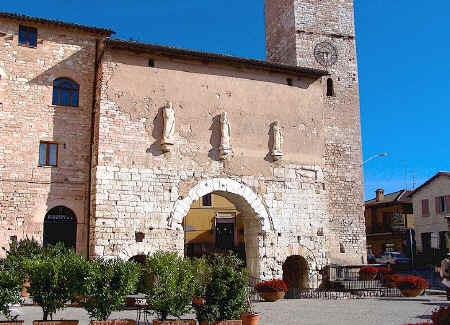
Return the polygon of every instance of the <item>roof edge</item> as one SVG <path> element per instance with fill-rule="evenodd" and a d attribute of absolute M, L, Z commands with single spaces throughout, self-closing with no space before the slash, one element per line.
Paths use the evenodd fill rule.
<path fill-rule="evenodd" d="M 278 72 L 286 72 L 294 74 L 305 74 L 318 77 L 329 75 L 329 72 L 325 70 L 293 66 L 265 61 L 253 59 L 232 56 L 216 53 L 199 51 L 167 46 L 145 43 L 143 43 L 112 38 L 107 38 L 104 42 L 106 48 L 115 49 L 121 49 L 149 53 L 168 54 L 182 58 L 190 57 L 204 60 L 207 59 L 231 63 L 236 63 Z"/>
<path fill-rule="evenodd" d="M 46 25 L 50 25 L 58 27 L 74 29 L 101 35 L 104 36 L 109 36 L 116 33 L 115 31 L 108 29 L 71 23 L 43 18 L 36 17 L 20 14 L 4 12 L 0 12 L 0 18 L 15 20 L 26 22 L 29 22 Z"/>
<path fill-rule="evenodd" d="M 412 191 L 408 196 L 408 197 L 412 197 L 415 193 L 419 191 L 424 187 L 429 184 L 435 179 L 441 176 L 445 176 L 450 177 L 450 172 L 446 172 L 440 171 L 426 181 L 421 185 Z"/>

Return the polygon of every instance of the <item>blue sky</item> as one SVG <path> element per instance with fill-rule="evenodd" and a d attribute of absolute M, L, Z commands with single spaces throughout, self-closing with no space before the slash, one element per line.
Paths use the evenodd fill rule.
<path fill-rule="evenodd" d="M 450 170 L 450 46 L 448 34 L 450 27 L 450 1 L 439 1 L 435 4 L 419 0 L 355 0 L 355 6 L 361 104 L 363 151 L 365 159 L 377 153 L 387 152 L 388 156 L 374 159 L 364 165 L 364 176 L 366 199 L 373 197 L 376 188 L 384 188 L 387 193 L 419 185 L 440 170 Z M 24 0 L 20 1 L 4 1 L 0 10 L 109 28 L 117 32 L 115 37 L 153 43 L 260 59 L 265 59 L 264 0 L 198 0 L 184 1 L 144 0 L 79 1 L 69 0 L 57 2 L 48 0 L 35 1 Z"/>

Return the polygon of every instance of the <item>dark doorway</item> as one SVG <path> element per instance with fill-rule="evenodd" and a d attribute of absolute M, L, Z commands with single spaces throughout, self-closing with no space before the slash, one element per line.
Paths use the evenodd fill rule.
<path fill-rule="evenodd" d="M 65 247 L 76 249 L 76 241 L 77 221 L 74 212 L 70 209 L 66 207 L 62 206 L 58 206 L 53 208 L 47 213 L 45 217 L 44 224 L 43 245 L 45 246 L 49 244 L 53 245 L 59 242 L 63 243 Z"/>
<path fill-rule="evenodd" d="M 216 248 L 223 249 L 227 249 L 229 250 L 233 249 L 234 245 L 235 237 L 235 224 L 230 222 L 228 223 L 229 222 L 225 223 L 217 223 L 216 226 Z"/>
<path fill-rule="evenodd" d="M 283 280 L 289 288 L 308 289 L 308 265 L 306 260 L 301 256 L 296 255 L 294 256 L 289 256 L 286 260 L 282 267 L 283 271 Z"/>

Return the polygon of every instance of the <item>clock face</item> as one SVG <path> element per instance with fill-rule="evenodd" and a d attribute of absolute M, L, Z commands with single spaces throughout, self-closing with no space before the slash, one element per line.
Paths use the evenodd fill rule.
<path fill-rule="evenodd" d="M 319 43 L 315 46 L 314 53 L 315 58 L 318 63 L 325 67 L 328 67 L 334 65 L 337 61 L 338 58 L 337 51 L 336 47 L 331 43 L 326 41 Z"/>

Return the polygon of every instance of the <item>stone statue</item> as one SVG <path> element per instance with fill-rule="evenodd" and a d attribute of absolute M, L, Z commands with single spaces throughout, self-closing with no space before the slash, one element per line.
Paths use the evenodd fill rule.
<path fill-rule="evenodd" d="M 272 129 L 273 143 L 271 153 L 271 155 L 274 161 L 278 161 L 279 160 L 283 157 L 283 154 L 281 150 L 281 129 L 278 121 L 274 121 Z"/>
<path fill-rule="evenodd" d="M 229 122 L 227 118 L 227 113 L 223 112 L 220 117 L 220 124 L 221 132 L 220 136 L 221 136 L 219 151 L 219 158 L 222 160 L 226 159 L 231 155 L 232 151 L 231 145 L 230 142 L 230 126 Z"/>
<path fill-rule="evenodd" d="M 173 108 L 172 102 L 170 102 L 162 109 L 163 117 L 163 135 L 161 141 L 161 145 L 163 152 L 167 152 L 171 151 L 171 146 L 173 146 L 175 142 L 174 138 L 175 124 L 175 112 Z"/>

